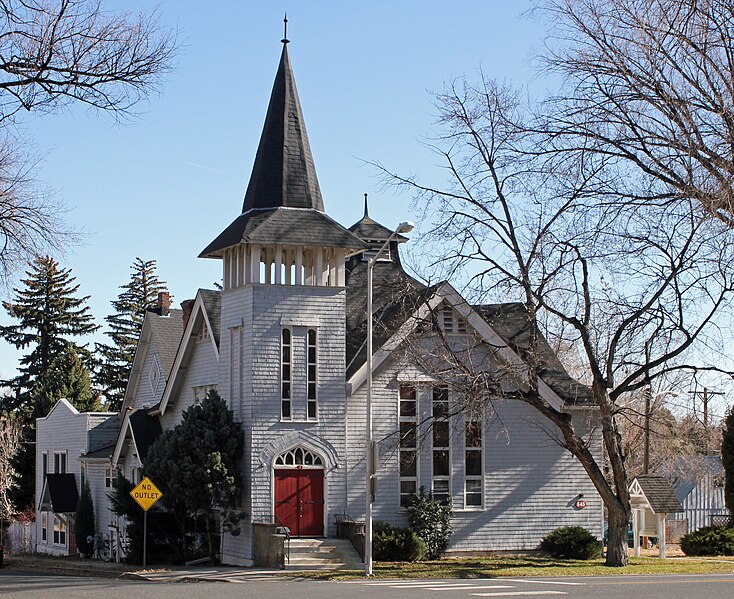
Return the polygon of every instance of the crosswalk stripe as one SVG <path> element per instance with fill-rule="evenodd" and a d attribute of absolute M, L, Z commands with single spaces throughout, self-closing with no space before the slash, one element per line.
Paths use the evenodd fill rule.
<path fill-rule="evenodd" d="M 521 596 L 553 595 L 567 595 L 567 593 L 560 591 L 513 591 L 511 592 L 485 593 L 473 593 L 472 596 L 483 597 L 498 597 Z"/>
<path fill-rule="evenodd" d="M 579 586 L 586 586 L 586 583 L 582 582 L 574 582 L 551 580 L 539 580 L 517 579 L 510 579 L 502 578 L 501 580 L 504 582 L 527 583 L 530 584 L 549 584 L 556 585 Z"/>

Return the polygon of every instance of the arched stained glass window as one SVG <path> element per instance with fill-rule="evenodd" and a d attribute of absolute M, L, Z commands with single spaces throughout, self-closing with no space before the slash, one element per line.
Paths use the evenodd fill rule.
<path fill-rule="evenodd" d="M 302 447 L 296 447 L 278 456 L 275 461 L 275 466 L 308 466 L 323 467 L 323 461 L 321 457 Z"/>

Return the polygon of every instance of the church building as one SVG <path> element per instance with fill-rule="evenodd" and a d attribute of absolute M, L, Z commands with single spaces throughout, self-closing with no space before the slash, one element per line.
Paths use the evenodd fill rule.
<path fill-rule="evenodd" d="M 580 463 L 554 441 L 550 424 L 516 396 L 522 389 L 510 372 L 521 370 L 529 323 L 522 304 L 469 305 L 448 281 L 428 288 L 407 274 L 400 263 L 400 247 L 408 239 L 370 218 L 365 199 L 364 216 L 348 229 L 326 213 L 285 39 L 258 149 L 241 208 L 232 200 L 233 219 L 198 256 L 222 262 L 222 289 L 202 289 L 175 310 L 163 293 L 156 311 L 147 312 L 121 412 L 113 417 L 120 431 L 115 443 L 105 450 L 89 447 L 136 483 L 142 477 L 147 450 L 161 432 L 178 424 L 183 411 L 201 401 L 212 388 L 224 398 L 244 431 L 242 510 L 248 515 L 238 536 L 222 534 L 221 559 L 224 564 L 251 565 L 256 561 L 255 524 L 269 521 L 289 528 L 292 537 L 335 537 L 338 518 L 364 519 L 368 454 L 374 456 L 374 520 L 406 526 L 406 508 L 421 488 L 454 507 L 451 552 L 534 549 L 544 534 L 561 525 L 580 525 L 601 536 L 603 504 Z M 569 376 L 546 343 L 541 340 L 541 392 L 550 404 L 571 414 L 578 430 L 588 432 L 595 455 L 601 456 L 602 446 L 589 390 Z M 460 348 L 494 385 L 467 400 L 459 377 L 445 371 L 446 356 L 437 356 L 435 340 L 439 329 L 447 352 Z M 374 343 L 371 400 L 374 449 L 369 450 L 367 434 L 367 264 L 385 245 L 373 268 Z M 39 438 L 39 454 L 59 452 Z M 53 522 L 53 506 L 47 497 L 42 509 Z M 113 528 L 125 525 L 107 517 L 97 519 Z"/>

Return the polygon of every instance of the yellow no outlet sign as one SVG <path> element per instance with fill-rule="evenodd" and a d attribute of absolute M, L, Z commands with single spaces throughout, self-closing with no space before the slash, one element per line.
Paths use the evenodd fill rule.
<path fill-rule="evenodd" d="M 129 493 L 146 513 L 163 495 L 163 494 L 147 476 Z"/>

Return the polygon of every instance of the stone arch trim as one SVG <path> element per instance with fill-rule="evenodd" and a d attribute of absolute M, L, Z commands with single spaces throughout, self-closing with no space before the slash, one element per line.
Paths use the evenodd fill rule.
<path fill-rule="evenodd" d="M 277 457 L 287 451 L 295 448 L 299 446 L 319 455 L 323 459 L 325 469 L 330 469 L 338 466 L 338 455 L 334 447 L 326 440 L 306 431 L 294 431 L 269 444 L 260 452 L 259 459 L 261 464 L 267 466 L 272 467 Z"/>

